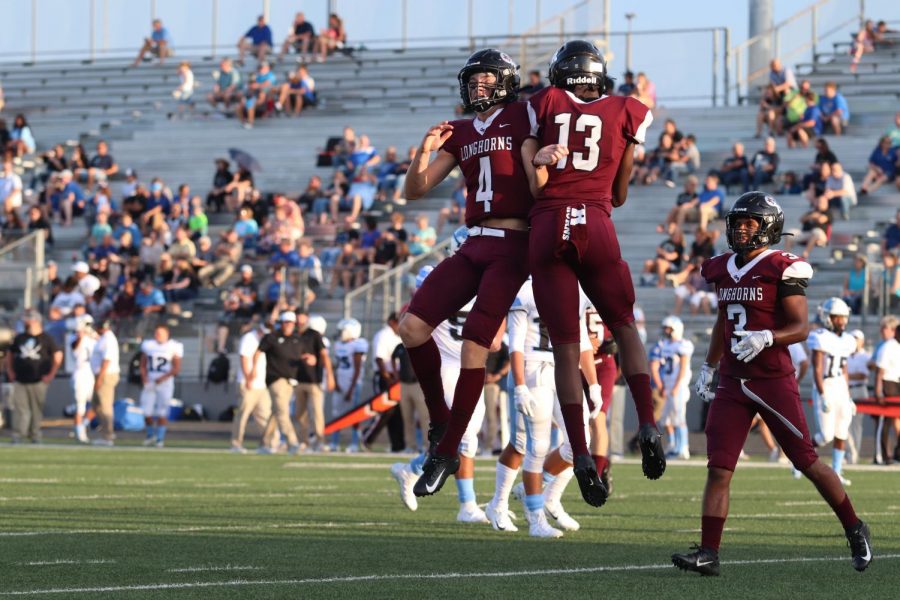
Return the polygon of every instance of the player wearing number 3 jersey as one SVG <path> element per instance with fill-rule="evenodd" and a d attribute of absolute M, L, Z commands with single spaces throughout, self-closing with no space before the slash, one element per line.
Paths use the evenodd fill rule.
<path fill-rule="evenodd" d="M 728 510 L 730 480 L 754 418 L 759 413 L 795 467 L 811 480 L 842 522 L 851 550 L 853 567 L 860 572 L 868 566 L 872 556 L 867 525 L 858 518 L 837 474 L 818 460 L 806 423 L 788 347 L 808 337 L 808 313 L 805 289 L 813 273 L 811 266 L 796 256 L 769 248 L 780 241 L 785 216 L 773 197 L 762 192 L 749 192 L 740 197 L 726 216 L 726 235 L 731 251 L 704 262 L 701 272 L 706 280 L 715 284 L 719 308 L 706 359 L 696 385 L 697 393 L 709 401 L 715 365 L 719 367 L 720 377 L 706 422 L 708 473 L 702 508 L 701 545 L 695 552 L 672 555 L 675 566 L 707 575 L 719 574 L 718 550 Z"/>
<path fill-rule="evenodd" d="M 487 352 L 519 288 L 528 276 L 528 248 L 527 215 L 532 203 L 531 187 L 534 183 L 534 170 L 531 164 L 537 145 L 524 103 L 516 103 L 519 83 L 518 68 L 508 55 L 493 48 L 474 53 L 458 74 L 461 98 L 465 106 L 476 113 L 475 119 L 444 122 L 428 130 L 406 175 L 405 192 L 408 199 L 419 199 L 459 166 L 465 177 L 467 239 L 455 255 L 440 263 L 416 293 L 400 324 L 400 335 L 421 386 L 430 415 L 429 456 L 414 490 L 417 496 L 431 495 L 441 489 L 446 478 L 459 468 L 458 448 L 483 390 Z M 441 371 L 441 355 L 432 335 L 433 329 L 477 296 L 461 332 L 463 340 L 460 370 L 450 410 L 445 402 Z M 429 164 L 431 152 L 438 154 Z"/>
<path fill-rule="evenodd" d="M 534 159 L 539 194 L 530 215 L 531 231 L 529 257 L 538 309 L 548 329 L 554 350 L 557 391 L 575 457 L 574 472 L 586 502 L 600 507 L 607 496 L 582 436 L 581 383 L 579 374 L 578 283 L 618 343 L 624 375 L 634 398 L 641 427 L 639 435 L 645 476 L 657 480 L 665 471 L 665 458 L 654 421 L 648 362 L 633 318 L 634 291 L 628 264 L 622 259 L 610 211 L 625 201 L 632 163 L 632 144 L 642 143 L 653 117 L 646 107 L 633 98 L 604 96 L 612 81 L 607 77 L 605 61 L 593 44 L 583 41 L 564 43 L 551 60 L 549 78 L 551 85 L 530 98 L 528 108 L 538 127 L 541 148 Z"/>

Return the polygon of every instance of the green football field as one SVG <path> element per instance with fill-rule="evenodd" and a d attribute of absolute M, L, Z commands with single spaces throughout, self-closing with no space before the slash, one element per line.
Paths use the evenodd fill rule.
<path fill-rule="evenodd" d="M 897 598 L 900 577 L 900 470 L 849 469 L 852 498 L 872 530 L 875 560 L 864 574 L 853 571 L 840 525 L 807 481 L 794 481 L 786 468 L 748 463 L 737 471 L 722 554 L 722 578 L 705 578 L 675 570 L 668 556 L 699 541 L 699 502 L 705 474 L 702 462 L 673 465 L 658 483 L 642 479 L 637 462 L 615 465 L 613 498 L 600 510 L 581 503 L 574 481 L 564 500 L 569 511 L 583 526 L 559 540 L 529 539 L 519 505 L 519 533 L 501 534 L 486 526 L 455 523 L 457 504 L 452 481 L 438 497 L 422 499 L 415 514 L 402 507 L 389 469 L 393 456 L 245 456 L 195 449 L 146 450 L 133 448 L 7 447 L 0 449 L 0 597 L 20 595 L 67 598 L 508 598 L 520 597 L 599 598 Z M 479 459 L 475 482 L 481 504 L 488 500 L 493 488 L 493 461 Z"/>

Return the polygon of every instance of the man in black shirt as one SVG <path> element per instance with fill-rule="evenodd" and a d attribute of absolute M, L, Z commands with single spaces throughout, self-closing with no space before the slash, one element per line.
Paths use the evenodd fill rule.
<path fill-rule="evenodd" d="M 253 358 L 253 370 L 249 379 L 253 379 L 261 353 L 266 355 L 266 374 L 265 381 L 272 399 L 272 416 L 263 437 L 267 439 L 276 425 L 287 438 L 290 453 L 295 454 L 300 450 L 298 439 L 290 418 L 290 402 L 297 382 L 297 373 L 302 360 L 302 341 L 296 333 L 296 314 L 287 310 L 279 316 L 280 327 L 260 339 L 259 347 Z"/>
<path fill-rule="evenodd" d="M 97 144 L 97 153 L 90 161 L 88 167 L 88 179 L 87 184 L 90 189 L 95 181 L 101 183 L 108 181 L 108 178 L 118 173 L 119 168 L 113 157 L 108 152 L 108 145 L 106 141 L 100 140 Z"/>
<path fill-rule="evenodd" d="M 417 445 L 416 431 L 416 424 L 418 423 L 423 442 L 428 430 L 429 415 L 424 398 L 424 394 L 419 384 L 405 348 L 402 344 L 398 344 L 391 355 L 394 374 L 396 372 L 400 385 L 400 407 L 404 425 L 404 438 L 407 450 L 414 449 L 418 452 L 424 451 L 426 447 Z"/>
<path fill-rule="evenodd" d="M 41 315 L 36 311 L 28 309 L 22 318 L 26 330 L 15 337 L 7 355 L 7 374 L 9 381 L 14 384 L 12 397 L 13 407 L 13 443 L 18 443 L 27 435 L 33 443 L 41 443 L 41 425 L 48 384 L 52 381 L 63 360 L 63 354 L 51 336 L 43 331 Z"/>
<path fill-rule="evenodd" d="M 306 312 L 301 311 L 297 312 L 297 326 L 299 333 L 301 357 L 296 376 L 298 383 L 295 390 L 295 412 L 299 429 L 300 448 L 304 448 L 309 439 L 310 421 L 312 421 L 316 439 L 314 449 L 319 450 L 325 447 L 324 438 L 324 397 L 322 385 L 323 377 L 326 378 L 328 392 L 333 391 L 335 385 L 333 372 L 329 355 L 321 334 L 309 327 L 309 318 Z"/>

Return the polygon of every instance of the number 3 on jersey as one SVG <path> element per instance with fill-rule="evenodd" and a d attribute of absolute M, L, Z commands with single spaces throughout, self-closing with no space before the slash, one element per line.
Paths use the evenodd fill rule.
<path fill-rule="evenodd" d="M 575 170 L 590 171 L 598 166 L 600 150 L 598 143 L 601 137 L 602 127 L 602 122 L 599 116 L 588 114 L 581 114 L 575 122 L 575 132 L 582 132 L 589 131 L 584 141 L 587 151 L 587 158 L 583 152 L 571 152 L 572 158 L 572 165 Z M 555 123 L 560 125 L 558 144 L 562 146 L 568 146 L 569 130 L 572 113 L 562 113 L 555 116 Z M 557 170 L 565 169 L 569 156 L 565 156 L 556 163 Z"/>
<path fill-rule="evenodd" d="M 733 331 L 736 332 L 740 332 L 745 331 L 745 327 L 747 322 L 747 316 L 745 306 L 738 304 L 729 304 L 726 308 L 727 316 L 728 320 L 734 322 Z M 738 337 L 734 336 L 731 339 L 731 348 L 733 353 L 735 347 L 742 339 Z"/>
<path fill-rule="evenodd" d="M 475 202 L 480 202 L 484 203 L 484 213 L 489 213 L 491 209 L 491 202 L 493 197 L 492 182 L 492 176 L 490 160 L 490 156 L 482 156 L 479 160 L 480 171 L 478 181 L 478 188 L 475 197 Z"/>

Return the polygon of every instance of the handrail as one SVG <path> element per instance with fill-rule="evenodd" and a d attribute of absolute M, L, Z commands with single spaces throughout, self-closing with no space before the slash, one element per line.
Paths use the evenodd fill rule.
<path fill-rule="evenodd" d="M 40 243 L 39 236 L 43 236 L 43 230 L 36 230 L 31 232 L 30 232 L 22 237 L 3 246 L 0 250 L 0 260 L 5 255 L 23 246 L 37 242 Z"/>
<path fill-rule="evenodd" d="M 779 31 L 780 29 L 814 10 L 831 2 L 833 0 L 818 0 L 812 4 L 781 21 L 781 22 L 774 25 L 769 29 L 732 47 L 731 52 L 738 52 L 766 38 Z"/>
<path fill-rule="evenodd" d="M 582 0 L 582 1 L 567 8 L 557 14 L 537 23 L 530 28 L 522 32 L 520 36 L 532 35 L 540 32 L 545 26 L 561 21 L 571 14 L 576 10 L 588 5 L 590 0 Z"/>

